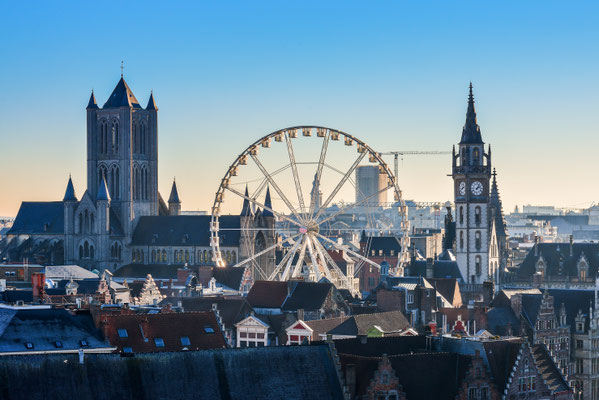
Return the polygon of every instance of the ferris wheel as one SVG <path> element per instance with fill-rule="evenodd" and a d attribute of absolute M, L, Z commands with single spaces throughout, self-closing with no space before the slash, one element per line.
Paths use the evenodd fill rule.
<path fill-rule="evenodd" d="M 399 236 L 401 250 L 397 254 L 397 262 L 391 265 L 392 273 L 396 273 L 408 263 L 409 227 L 406 205 L 394 175 L 378 153 L 360 139 L 341 131 L 319 126 L 297 126 L 276 131 L 260 138 L 247 147 L 228 168 L 220 184 L 212 206 L 211 235 L 212 259 L 217 267 L 231 265 L 235 267 L 251 266 L 255 279 L 277 280 L 304 279 L 316 281 L 326 278 L 338 287 L 357 292 L 355 278 L 363 265 L 381 268 L 378 264 L 365 257 L 352 240 L 364 230 L 376 230 L 382 213 L 390 217 Z M 365 166 L 376 172 L 376 187 L 363 194 L 354 177 L 356 171 Z M 239 257 L 231 257 L 227 247 L 231 238 L 240 241 Z M 389 191 L 393 193 L 393 207 L 384 209 L 382 205 L 386 200 Z M 231 224 L 225 214 L 237 212 L 239 224 Z"/>

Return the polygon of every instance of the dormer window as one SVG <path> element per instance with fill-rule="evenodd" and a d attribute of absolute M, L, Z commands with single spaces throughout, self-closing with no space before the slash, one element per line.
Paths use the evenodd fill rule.
<path fill-rule="evenodd" d="M 34 349 L 34 345 L 33 342 L 25 342 L 25 345 L 26 349 L 30 350 Z"/>

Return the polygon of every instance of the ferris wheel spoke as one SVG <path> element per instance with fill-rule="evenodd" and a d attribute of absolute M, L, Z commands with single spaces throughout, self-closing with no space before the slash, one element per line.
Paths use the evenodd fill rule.
<path fill-rule="evenodd" d="M 304 262 L 305 253 L 307 245 L 306 235 L 304 235 L 304 239 L 299 255 L 298 260 L 293 270 L 291 277 L 292 278 L 299 276 L 302 267 Z"/>
<path fill-rule="evenodd" d="M 310 202 L 309 215 L 313 215 L 315 211 L 316 204 L 316 200 L 319 194 L 320 181 L 322 174 L 324 163 L 326 156 L 330 136 L 330 132 L 327 132 L 323 140 L 319 161 L 312 190 Z"/>
<path fill-rule="evenodd" d="M 254 161 L 263 174 L 267 179 L 270 184 L 290 210 L 296 217 L 300 221 L 304 221 L 300 216 L 287 197 L 280 188 L 269 173 L 256 156 L 252 154 L 251 156 Z"/>
<path fill-rule="evenodd" d="M 286 131 L 285 138 L 287 146 L 288 154 L 292 170 L 296 188 L 296 191 L 300 207 L 300 211 L 304 216 L 306 212 L 301 184 L 297 168 L 293 146 L 291 139 Z"/>
<path fill-rule="evenodd" d="M 343 272 L 321 243 L 317 240 L 314 240 L 315 246 L 318 252 L 324 255 L 325 258 L 334 269 L 337 273 L 339 279 L 342 281 L 343 285 L 353 292 L 353 288 L 349 286 L 349 282 Z"/>
<path fill-rule="evenodd" d="M 281 281 L 286 281 L 288 276 L 291 265 L 293 261 L 293 257 L 297 252 L 298 249 L 302 242 L 303 237 L 294 243 L 293 247 L 287 252 L 281 261 L 277 266 L 275 271 L 271 276 L 269 280 L 275 280 L 277 276 L 278 271 L 279 271 L 285 266 L 281 276 Z"/>
<path fill-rule="evenodd" d="M 332 219 L 333 219 L 339 215 L 344 213 L 358 206 L 359 205 L 369 201 L 372 198 L 379 195 L 379 194 L 388 190 L 393 187 L 390 185 L 386 187 L 365 198 L 360 201 L 355 203 L 351 203 L 349 206 L 341 208 L 339 211 L 319 221 L 318 220 L 318 224 L 322 224 Z"/>
<path fill-rule="evenodd" d="M 321 250 L 321 246 L 317 238 L 312 238 L 312 244 L 314 249 L 322 261 L 325 267 L 323 267 L 325 275 L 332 284 L 334 280 L 331 274 L 330 270 L 327 266 L 327 261 L 333 268 L 338 267 L 332 259 L 325 250 L 324 253 Z"/>
<path fill-rule="evenodd" d="M 306 235 L 306 239 L 308 252 L 312 263 L 312 269 L 313 269 L 316 276 L 316 282 L 320 281 L 321 277 L 321 274 L 318 261 L 315 255 L 315 252 L 310 235 Z"/>
<path fill-rule="evenodd" d="M 237 190 L 228 186 L 224 188 L 233 193 L 266 210 L 271 211 L 275 215 L 280 218 L 285 220 L 299 227 L 302 227 L 302 224 L 292 219 L 281 213 L 274 211 L 272 208 L 268 207 L 252 198 L 243 194 Z"/>
<path fill-rule="evenodd" d="M 259 181 L 261 181 L 258 187 L 254 192 L 251 197 L 253 198 L 257 198 L 262 192 L 266 187 L 268 183 L 268 180 L 265 176 L 264 178 Z M 274 176 L 278 174 L 291 167 L 291 166 L 292 165 L 288 164 L 269 174 L 272 176 Z"/>
<path fill-rule="evenodd" d="M 254 260 L 264 254 L 265 254 L 279 246 L 283 243 L 285 243 L 293 240 L 297 237 L 301 235 L 299 233 L 295 235 L 288 238 L 284 240 L 280 243 L 276 243 L 261 251 L 257 253 L 256 253 L 244 260 L 235 265 L 234 267 L 239 267 Z"/>
<path fill-rule="evenodd" d="M 314 215 L 313 219 L 316 220 L 328 206 L 335 196 L 343 186 L 352 174 L 362 160 L 366 154 L 366 152 L 362 152 L 357 158 L 338 184 L 333 191 L 322 205 L 318 212 Z"/>
<path fill-rule="evenodd" d="M 369 264 L 378 268 L 380 268 L 380 265 L 374 262 L 354 251 L 349 249 L 347 246 L 341 245 L 334 241 L 318 233 L 316 233 L 316 235 L 325 241 L 331 244 L 336 248 L 340 250 L 342 250 L 363 261 Z"/>

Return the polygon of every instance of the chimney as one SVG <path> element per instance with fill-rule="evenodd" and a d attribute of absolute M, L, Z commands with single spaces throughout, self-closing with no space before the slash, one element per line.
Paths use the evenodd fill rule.
<path fill-rule="evenodd" d="M 538 252 L 539 238 L 535 233 L 534 240 L 534 257 L 538 257 Z"/>
<path fill-rule="evenodd" d="M 570 253 L 570 257 L 574 256 L 573 255 L 573 249 L 574 239 L 572 233 L 570 236 L 569 234 Z"/>
<path fill-rule="evenodd" d="M 298 320 L 302 320 L 303 322 L 304 318 L 304 309 L 298 309 L 297 312 L 297 318 Z"/>
<path fill-rule="evenodd" d="M 427 279 L 431 279 L 434 278 L 433 263 L 433 259 L 431 258 L 427 258 L 426 261 L 426 277 Z"/>

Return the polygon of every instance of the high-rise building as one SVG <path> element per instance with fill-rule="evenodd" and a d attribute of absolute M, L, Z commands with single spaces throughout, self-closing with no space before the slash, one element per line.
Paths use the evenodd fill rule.
<path fill-rule="evenodd" d="M 383 189 L 387 188 L 387 182 L 386 175 L 379 173 L 379 166 L 358 166 L 356 170 L 356 202 L 358 203 L 363 202 L 363 205 L 372 206 L 384 205 L 387 201 L 387 191 Z"/>

